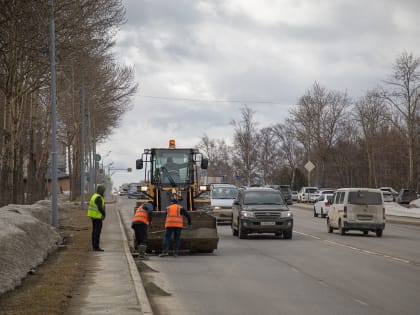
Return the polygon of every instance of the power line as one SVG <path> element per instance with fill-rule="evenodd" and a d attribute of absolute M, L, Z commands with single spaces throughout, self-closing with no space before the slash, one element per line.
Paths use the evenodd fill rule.
<path fill-rule="evenodd" d="M 140 97 L 144 98 L 157 99 L 173 101 L 181 101 L 198 102 L 219 103 L 232 103 L 253 104 L 268 104 L 286 106 L 294 106 L 297 104 L 281 104 L 280 102 L 270 101 L 262 101 L 238 100 L 234 100 L 206 99 L 196 99 L 188 98 L 166 97 L 161 96 L 145 95 L 140 95 Z"/>

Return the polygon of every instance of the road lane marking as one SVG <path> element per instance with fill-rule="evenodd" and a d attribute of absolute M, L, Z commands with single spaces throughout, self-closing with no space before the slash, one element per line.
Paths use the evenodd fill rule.
<path fill-rule="evenodd" d="M 381 257 L 401 263 L 402 263 L 415 266 L 420 266 L 420 262 L 412 261 L 398 257 L 393 256 L 382 253 L 364 249 L 342 243 L 335 241 L 327 239 L 323 239 L 320 237 L 315 236 L 310 234 L 301 232 L 294 230 L 294 233 L 305 236 L 322 241 L 322 242 L 341 247 L 349 249 L 373 256 L 377 256 Z"/>
<path fill-rule="evenodd" d="M 364 306 L 369 306 L 369 304 L 365 302 L 358 299 L 354 299 L 354 301 Z"/>

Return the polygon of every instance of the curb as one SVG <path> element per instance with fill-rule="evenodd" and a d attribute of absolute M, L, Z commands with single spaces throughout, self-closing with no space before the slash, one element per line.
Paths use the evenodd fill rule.
<path fill-rule="evenodd" d="M 119 210 L 117 210 L 117 215 L 121 231 L 123 238 L 123 243 L 124 251 L 126 256 L 136 293 L 138 301 L 141 307 L 142 314 L 149 314 L 153 315 L 153 311 L 149 300 L 147 295 L 140 275 L 129 248 L 128 243 L 128 239 L 127 239 Z"/>

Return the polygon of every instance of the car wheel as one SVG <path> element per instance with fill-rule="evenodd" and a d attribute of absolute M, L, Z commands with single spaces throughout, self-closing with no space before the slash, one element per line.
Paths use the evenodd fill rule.
<path fill-rule="evenodd" d="M 316 212 L 315 206 L 313 210 L 314 212 L 314 217 L 318 217 L 318 214 Z"/>
<path fill-rule="evenodd" d="M 284 231 L 283 234 L 283 238 L 286 239 L 292 239 L 292 230 L 286 230 L 288 231 Z"/>
<path fill-rule="evenodd" d="M 378 229 L 377 231 L 376 229 L 376 236 L 378 237 L 382 237 L 383 231 L 382 229 Z"/>
<path fill-rule="evenodd" d="M 339 234 L 341 235 L 345 235 L 346 231 L 343 227 L 342 224 L 341 220 L 340 222 L 339 220 L 339 225 L 338 230 L 339 228 Z"/>
<path fill-rule="evenodd" d="M 365 235 L 369 235 L 368 234 L 369 231 L 365 231 L 367 230 L 363 231 L 364 236 Z"/>
<path fill-rule="evenodd" d="M 231 227 L 232 231 L 232 235 L 234 236 L 238 236 L 238 230 L 234 228 L 233 219 L 232 217 Z"/>
<path fill-rule="evenodd" d="M 280 237 L 284 234 L 280 232 L 277 233 L 275 233 L 275 237 L 278 238 L 282 238 Z"/>
<path fill-rule="evenodd" d="M 248 235 L 247 234 L 243 229 L 242 226 L 241 221 L 242 220 L 238 219 L 238 235 L 240 239 L 246 239 Z"/>
<path fill-rule="evenodd" d="M 321 217 L 324 218 L 325 218 L 325 215 L 323 211 L 323 208 L 321 208 Z"/>
<path fill-rule="evenodd" d="M 327 227 L 328 233 L 333 233 L 333 228 L 331 227 L 329 219 L 327 219 Z"/>

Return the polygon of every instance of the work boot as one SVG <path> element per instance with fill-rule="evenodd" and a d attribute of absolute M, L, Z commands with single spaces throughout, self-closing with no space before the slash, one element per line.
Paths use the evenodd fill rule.
<path fill-rule="evenodd" d="M 163 250 L 165 251 L 161 251 L 163 252 L 159 254 L 159 257 L 164 257 L 169 255 L 167 250 Z"/>
<path fill-rule="evenodd" d="M 138 248 L 139 258 L 141 259 L 145 259 L 145 254 L 147 247 L 145 244 L 140 244 L 139 246 L 138 244 L 137 250 Z"/>

